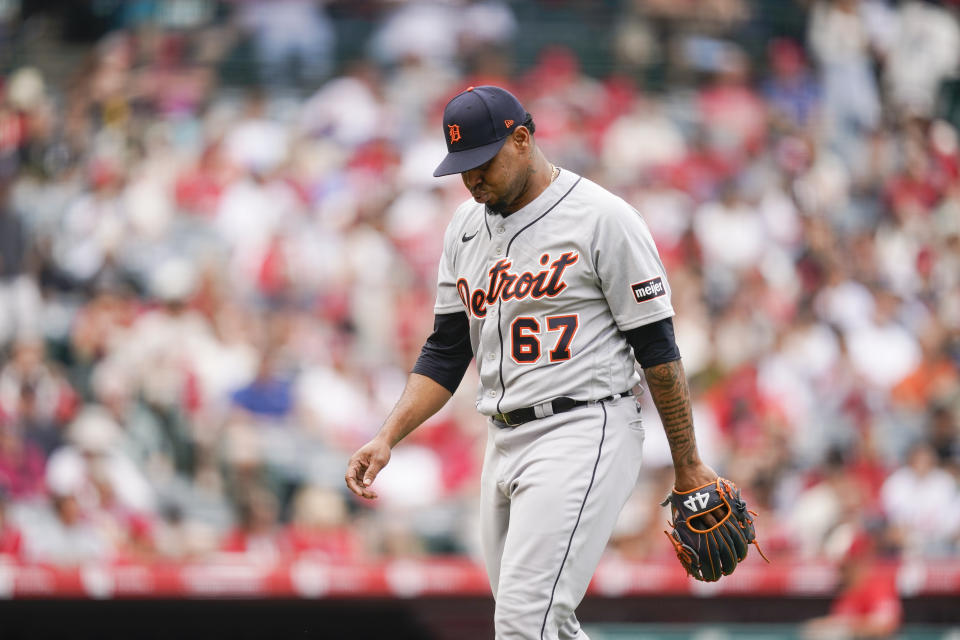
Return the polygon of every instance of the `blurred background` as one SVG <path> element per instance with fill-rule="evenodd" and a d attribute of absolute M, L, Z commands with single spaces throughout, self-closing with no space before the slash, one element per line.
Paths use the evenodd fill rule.
<path fill-rule="evenodd" d="M 0 601 L 8 637 L 49 637 L 96 628 L 98 637 L 302 637 L 491 638 L 492 604 L 479 557 L 476 495 L 486 423 L 473 409 L 477 380 L 472 368 L 451 403 L 395 450 L 372 504 L 351 499 L 343 485 L 345 462 L 391 409 L 431 327 L 436 270 L 445 222 L 467 194 L 457 177 L 430 177 L 445 149 L 439 121 L 445 101 L 469 85 L 498 84 L 512 90 L 536 118 L 538 142 L 552 162 L 598 181 L 642 211 L 654 235 L 673 287 L 677 336 L 693 392 L 698 440 L 707 462 L 740 485 L 758 516 L 759 539 L 772 564 L 751 556 L 735 575 L 712 587 L 685 579 L 662 532 L 667 513 L 658 505 L 673 481 L 669 453 L 654 407 L 644 398 L 647 435 L 645 476 L 622 516 L 581 614 L 593 637 L 960 637 L 960 2 L 907 0 L 497 0 L 432 2 L 371 0 L 1 0 L 0 5 Z"/>

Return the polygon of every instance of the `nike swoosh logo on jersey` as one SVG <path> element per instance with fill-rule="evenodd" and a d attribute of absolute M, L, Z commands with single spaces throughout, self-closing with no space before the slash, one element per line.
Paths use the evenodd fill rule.
<path fill-rule="evenodd" d="M 475 233 L 469 236 L 468 236 L 464 233 L 461 239 L 463 243 L 467 242 L 471 240 L 479 233 L 479 228 Z"/>

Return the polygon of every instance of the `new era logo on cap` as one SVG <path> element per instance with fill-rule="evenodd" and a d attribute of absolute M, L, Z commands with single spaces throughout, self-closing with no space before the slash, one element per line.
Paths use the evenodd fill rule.
<path fill-rule="evenodd" d="M 666 294 L 666 289 L 660 276 L 652 279 L 631 285 L 631 288 L 637 303 L 642 303 Z"/>

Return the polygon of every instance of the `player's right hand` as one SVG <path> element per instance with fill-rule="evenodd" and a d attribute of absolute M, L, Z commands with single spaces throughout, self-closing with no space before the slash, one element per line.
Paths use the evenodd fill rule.
<path fill-rule="evenodd" d="M 391 454 L 391 449 L 386 443 L 375 438 L 367 443 L 353 454 L 348 463 L 345 478 L 347 486 L 354 494 L 367 499 L 377 499 L 377 494 L 369 488 L 379 472 L 389 461 Z"/>

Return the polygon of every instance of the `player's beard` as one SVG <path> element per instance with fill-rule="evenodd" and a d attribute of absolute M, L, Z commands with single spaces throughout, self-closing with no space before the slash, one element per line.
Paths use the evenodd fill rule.
<path fill-rule="evenodd" d="M 500 215 L 509 215 L 506 211 L 510 203 L 505 200 L 507 199 L 500 199 L 495 201 L 487 203 L 486 208 L 491 212 Z"/>
<path fill-rule="evenodd" d="M 503 216 L 508 215 L 516 210 L 513 206 L 527 190 L 530 172 L 529 171 L 517 174 L 513 181 L 509 184 L 504 196 L 486 204 L 486 208 L 491 212 Z"/>

